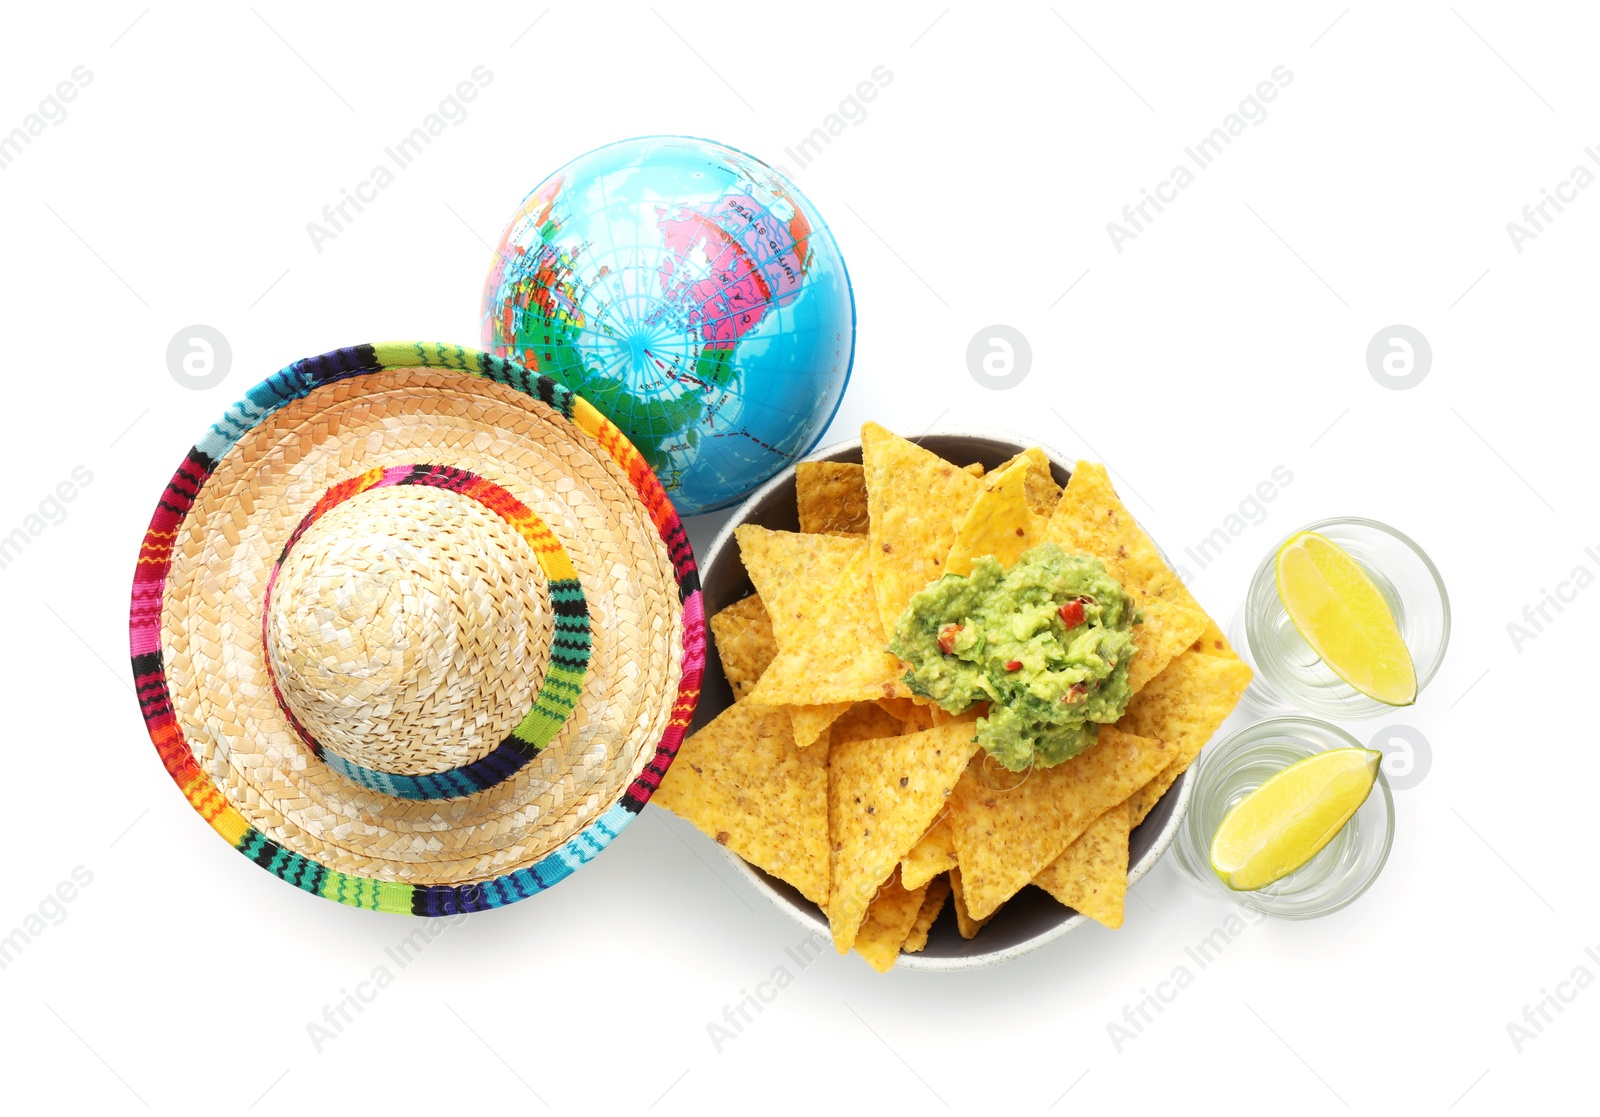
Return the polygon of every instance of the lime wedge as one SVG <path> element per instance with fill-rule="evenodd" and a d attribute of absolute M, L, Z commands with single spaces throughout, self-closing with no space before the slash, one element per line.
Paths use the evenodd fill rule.
<path fill-rule="evenodd" d="M 1374 785 L 1383 753 L 1358 747 L 1326 750 L 1284 768 L 1234 806 L 1219 826 L 1210 849 L 1212 868 L 1231 889 L 1242 891 L 1255 890 L 1279 880 L 1306 864 L 1332 840 L 1365 801 Z"/>
<path fill-rule="evenodd" d="M 1314 532 L 1301 532 L 1287 539 L 1276 554 L 1275 566 L 1277 593 L 1295 627 L 1317 655 L 1336 675 L 1362 694 L 1391 706 L 1406 706 L 1415 702 L 1417 687 L 1414 663 L 1386 600 L 1356 560 L 1329 539 Z"/>

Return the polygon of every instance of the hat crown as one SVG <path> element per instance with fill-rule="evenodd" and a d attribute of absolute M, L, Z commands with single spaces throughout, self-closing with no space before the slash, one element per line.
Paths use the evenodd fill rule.
<path fill-rule="evenodd" d="M 322 514 L 293 543 L 281 561 L 264 621 L 266 649 L 279 695 L 303 732 L 317 746 L 363 768 L 406 776 L 424 776 L 470 765 L 494 751 L 525 716 L 541 683 L 553 628 L 546 586 L 527 543 L 505 520 L 474 500 L 442 488 L 385 487 L 359 493 Z"/>

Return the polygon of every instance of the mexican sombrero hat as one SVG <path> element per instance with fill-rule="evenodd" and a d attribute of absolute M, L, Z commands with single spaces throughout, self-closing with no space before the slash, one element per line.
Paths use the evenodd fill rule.
<path fill-rule="evenodd" d="M 139 553 L 129 618 L 133 672 L 146 725 L 163 763 L 192 805 L 229 843 L 263 868 L 301 889 L 357 907 L 427 916 L 503 906 L 549 887 L 595 855 L 642 809 L 676 752 L 698 696 L 704 652 L 703 616 L 693 556 L 677 516 L 652 471 L 617 428 L 571 391 L 514 363 L 457 346 L 396 343 L 358 346 L 295 362 L 253 388 L 190 451 L 162 495 Z"/>

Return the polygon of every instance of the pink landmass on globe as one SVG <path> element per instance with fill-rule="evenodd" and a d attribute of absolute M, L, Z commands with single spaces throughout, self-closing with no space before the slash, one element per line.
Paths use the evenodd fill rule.
<path fill-rule="evenodd" d="M 662 262 L 660 279 L 665 297 L 673 303 L 688 306 L 690 320 L 699 327 L 706 343 L 713 348 L 730 347 L 762 321 L 771 307 L 791 300 L 801 288 L 811 228 L 797 207 L 787 223 L 745 194 L 724 194 L 707 212 L 680 205 L 673 214 L 658 206 L 658 225 L 670 254 Z M 677 265 L 699 250 L 709 260 L 709 274 L 686 284 L 673 282 Z"/>

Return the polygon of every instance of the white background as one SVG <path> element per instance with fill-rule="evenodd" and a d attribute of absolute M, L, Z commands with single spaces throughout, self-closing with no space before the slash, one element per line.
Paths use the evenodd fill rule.
<path fill-rule="evenodd" d="M 1186 6 L 996 5 L 577 6 L 180 5 L 9 6 L 0 33 L 0 132 L 11 129 L 80 64 L 93 81 L 0 175 L 7 455 L 0 535 L 19 525 L 80 464 L 94 480 L 0 577 L 9 688 L 1 935 L 81 865 L 93 880 L 0 976 L 0 1069 L 9 1108 L 295 1113 L 410 1105 L 516 1111 L 806 1109 L 1122 1110 L 1231 1102 L 1244 1111 L 1498 1112 L 1587 1094 L 1600 991 L 1591 985 L 1518 1052 L 1506 1026 L 1580 965 L 1599 978 L 1600 908 L 1593 882 L 1594 638 L 1600 591 L 1588 588 L 1520 649 L 1506 628 L 1600 545 L 1593 495 L 1595 246 L 1600 189 L 1585 190 L 1517 253 L 1505 228 L 1600 143 L 1591 15 L 1572 6 L 1268 5 L 1202 13 Z M 319 1053 L 306 1026 L 369 974 L 413 924 L 309 898 L 248 865 L 196 819 L 151 752 L 129 684 L 124 618 L 137 543 L 163 485 L 195 436 L 253 381 L 296 358 L 360 341 L 412 337 L 475 344 L 487 247 L 528 189 L 564 161 L 609 140 L 658 131 L 712 136 L 786 166 L 831 224 L 850 264 L 861 320 L 854 378 L 830 438 L 872 417 L 910 435 L 954 421 L 1007 427 L 1113 465 L 1134 510 L 1172 553 L 1204 538 L 1278 464 L 1294 481 L 1192 586 L 1214 614 L 1230 616 L 1258 559 L 1287 530 L 1332 513 L 1361 513 L 1398 525 L 1434 555 L 1454 594 L 1456 635 L 1443 670 L 1403 721 L 1430 741 L 1433 763 L 1419 785 L 1397 793 L 1398 834 L 1386 874 L 1356 906 L 1319 922 L 1252 927 L 1119 1053 L 1106 1029 L 1230 910 L 1163 863 L 1136 891 L 1121 932 L 1093 926 L 998 970 L 876 977 L 855 956 L 817 961 L 719 1052 L 706 1026 L 782 963 L 803 932 L 739 882 L 709 842 L 652 807 L 593 865 L 545 896 L 453 926 Z M 448 132 L 319 254 L 304 229 L 480 63 L 494 80 Z M 1119 254 L 1105 229 L 1279 65 L 1294 79 L 1209 169 Z M 1434 348 L 1431 374 L 1410 391 L 1380 387 L 1363 358 L 1369 338 L 1395 322 L 1421 329 Z M 199 322 L 232 341 L 233 371 L 209 392 L 179 386 L 165 367 L 169 339 Z M 1031 340 L 1032 372 L 1010 392 L 980 387 L 964 363 L 973 334 L 998 322 Z M 894 76 L 867 110 L 803 170 L 784 155 L 880 64 Z"/>

